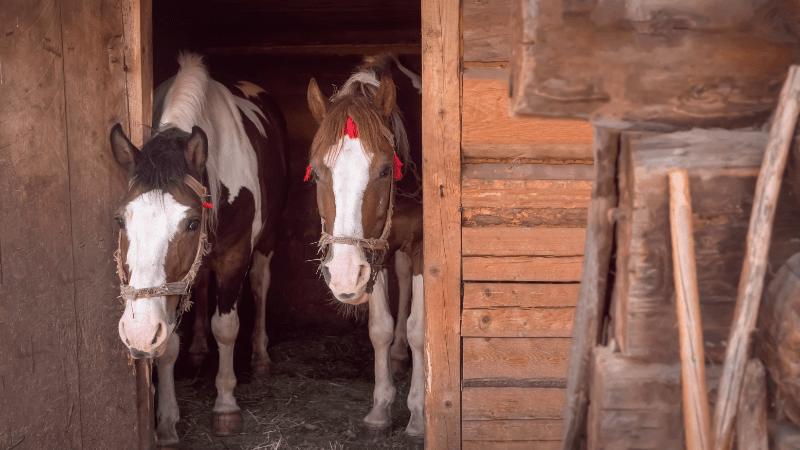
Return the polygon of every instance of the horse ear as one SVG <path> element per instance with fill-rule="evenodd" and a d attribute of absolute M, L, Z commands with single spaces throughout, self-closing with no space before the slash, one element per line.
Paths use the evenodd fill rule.
<path fill-rule="evenodd" d="M 185 156 L 187 164 L 192 174 L 200 179 L 205 172 L 206 164 L 208 156 L 208 141 L 206 133 L 200 127 L 194 126 L 185 151 Z"/>
<path fill-rule="evenodd" d="M 126 171 L 129 176 L 132 175 L 138 161 L 139 155 L 139 151 L 129 140 L 122 129 L 121 125 L 118 123 L 111 129 L 110 138 L 111 148 L 115 158 L 119 165 Z"/>
<path fill-rule="evenodd" d="M 382 114 L 384 118 L 390 118 L 394 112 L 396 97 L 395 85 L 390 75 L 384 75 L 381 80 L 376 96 L 373 102 Z"/>
<path fill-rule="evenodd" d="M 321 124 L 327 114 L 328 108 L 330 104 L 329 100 L 325 98 L 319 88 L 315 79 L 311 77 L 307 93 L 307 98 L 310 109 L 317 123 Z"/>

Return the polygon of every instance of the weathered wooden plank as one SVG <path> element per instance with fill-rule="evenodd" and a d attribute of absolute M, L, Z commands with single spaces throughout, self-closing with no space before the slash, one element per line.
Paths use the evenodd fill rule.
<path fill-rule="evenodd" d="M 767 415 L 767 387 L 766 372 L 760 358 L 751 358 L 747 365 L 739 402 L 739 408 L 736 418 L 736 440 L 737 448 L 757 450 L 768 450 Z"/>
<path fill-rule="evenodd" d="M 560 441 L 462 441 L 462 450 L 482 450 L 486 449 L 499 450 L 558 450 L 561 446 Z"/>
<path fill-rule="evenodd" d="M 478 228 L 463 228 L 462 233 L 462 254 L 468 256 L 521 256 L 525 255 L 546 256 L 571 256 L 582 255 L 586 230 L 581 228 L 532 228 L 510 227 L 482 227 Z"/>
<path fill-rule="evenodd" d="M 677 361 L 680 356 L 674 343 L 678 340 L 676 325 L 677 319 L 672 300 L 674 293 L 668 220 L 667 172 L 672 168 L 687 168 L 690 177 L 696 264 L 700 269 L 697 274 L 706 357 L 719 363 L 733 309 L 744 253 L 747 224 L 752 205 L 757 173 L 766 147 L 766 133 L 699 129 L 694 131 L 663 134 L 623 133 L 619 167 L 620 211 L 617 232 L 618 242 L 614 308 L 615 337 L 624 355 L 652 361 Z M 786 191 L 780 200 L 774 227 L 774 238 L 769 250 L 770 265 L 780 267 L 787 258 L 800 250 L 800 230 L 796 225 L 797 203 Z"/>
<path fill-rule="evenodd" d="M 470 309 L 500 307 L 532 308 L 539 307 L 567 307 L 576 305 L 579 286 L 578 284 L 542 284 L 490 283 L 465 283 L 464 288 L 463 309 Z"/>
<path fill-rule="evenodd" d="M 463 338 L 463 377 L 464 381 L 475 379 L 507 378 L 524 380 L 529 379 L 562 379 L 566 377 L 567 359 L 569 348 L 569 339 L 565 338 Z"/>
<path fill-rule="evenodd" d="M 583 180 L 476 180 L 464 179 L 461 184 L 463 207 L 521 208 L 586 208 L 589 200 L 592 182 Z"/>
<path fill-rule="evenodd" d="M 800 66 L 794 64 L 790 69 L 781 93 L 759 175 L 748 231 L 745 258 L 741 274 L 734 319 L 731 330 L 723 368 L 724 373 L 720 389 L 720 397 L 714 417 L 714 449 L 727 450 L 733 446 L 733 421 L 735 416 L 750 345 L 751 336 L 756 324 L 768 261 L 769 244 L 772 238 L 772 229 L 790 147 L 800 111 Z"/>
<path fill-rule="evenodd" d="M 594 353 L 594 364 L 592 373 L 587 434 L 589 450 L 613 448 L 662 449 L 683 450 L 684 446 L 681 402 L 681 372 L 680 363 L 665 364 L 659 363 L 647 363 L 627 358 L 610 347 L 597 347 Z M 716 390 L 719 380 L 719 365 L 707 367 L 707 388 L 710 404 L 714 403 Z"/>
<path fill-rule="evenodd" d="M 467 1 L 463 3 L 463 36 L 464 48 L 463 61 L 468 62 L 504 62 L 509 60 L 508 34 L 511 0 L 485 0 L 483 1 Z"/>
<path fill-rule="evenodd" d="M 66 48 L 62 39 L 61 3 L 42 0 L 26 2 L 5 1 L 0 8 L 0 53 L 2 60 L 0 94 L 0 191 L 6 194 L 0 206 L 0 362 L 0 448 L 85 448 L 82 433 L 78 327 L 75 306 L 73 247 L 71 240 L 70 195 L 63 64 Z"/>
<path fill-rule="evenodd" d="M 509 116 L 508 95 L 508 73 L 505 69 L 493 68 L 469 68 L 464 72 L 462 126 L 462 147 L 465 158 L 492 159 L 571 160 L 591 161 L 591 126 L 586 122 L 581 121 L 540 118 L 513 118 Z"/>
<path fill-rule="evenodd" d="M 474 257 L 470 256 L 462 259 L 464 281 L 490 281 L 571 282 L 579 281 L 583 257 Z"/>
<path fill-rule="evenodd" d="M 507 308 L 472 309 L 465 309 L 462 313 L 462 320 L 461 333 L 462 337 L 570 337 L 575 309 L 570 307 L 564 308 Z"/>
<path fill-rule="evenodd" d="M 556 440 L 560 438 L 562 430 L 562 420 L 555 420 L 545 419 L 541 420 L 522 420 L 462 421 L 462 435 L 465 441 L 492 441 L 505 440 L 509 441 L 530 440 Z"/>
<path fill-rule="evenodd" d="M 597 345 L 600 338 L 600 329 L 605 312 L 610 260 L 611 260 L 614 226 L 609 213 L 617 206 L 616 167 L 619 150 L 619 131 L 596 127 L 594 133 L 594 153 L 596 164 L 595 180 L 592 189 L 589 211 L 589 219 L 585 247 L 586 256 L 583 261 L 579 298 L 574 322 L 575 336 L 571 343 L 569 370 L 567 380 L 567 399 L 565 403 L 563 448 L 567 450 L 577 447 L 579 434 L 583 432 L 586 422 L 592 352 Z"/>
<path fill-rule="evenodd" d="M 122 33 L 124 49 L 124 63 L 126 67 L 126 91 L 128 99 L 128 135 L 132 143 L 138 147 L 149 138 L 152 112 L 153 71 L 152 30 L 152 0 L 125 0 L 121 2 L 123 15 L 124 29 Z"/>
<path fill-rule="evenodd" d="M 462 165 L 462 179 L 479 179 L 508 180 L 512 179 L 539 180 L 594 180 L 594 167 L 590 164 L 537 164 L 519 163 L 512 161 L 504 163 L 486 163 L 478 164 L 470 163 Z"/>
<path fill-rule="evenodd" d="M 545 388 L 464 388 L 462 392 L 462 420 L 506 420 L 529 419 L 561 419 L 564 399 L 565 389 Z"/>
<path fill-rule="evenodd" d="M 657 0 L 622 4 L 615 2 L 585 2 L 577 9 L 560 0 L 520 0 L 512 6 L 513 23 L 511 33 L 512 109 L 514 113 L 622 121 L 646 121 L 681 124 L 699 127 L 738 127 L 762 123 L 774 109 L 780 85 L 790 64 L 798 60 L 800 50 L 794 43 L 798 38 L 797 26 L 786 18 L 796 15 L 796 6 L 773 0 L 757 6 L 745 0 L 727 3 L 725 8 L 710 7 L 711 2 L 691 2 L 668 6 Z M 785 12 L 775 16 L 762 12 L 773 9 Z"/>
<path fill-rule="evenodd" d="M 425 442 L 429 448 L 457 448 L 461 443 L 460 416 L 460 366 L 461 340 L 459 336 L 461 273 L 461 232 L 459 208 L 461 204 L 460 173 L 461 166 L 460 143 L 461 114 L 460 107 L 460 23 L 461 9 L 459 0 L 423 0 L 421 4 L 422 52 L 422 89 L 426 94 L 423 99 L 422 112 L 423 167 L 424 239 L 425 268 L 423 272 L 426 326 L 425 358 L 426 376 L 425 409 L 426 413 Z"/>
<path fill-rule="evenodd" d="M 502 208 L 480 207 L 463 207 L 462 216 L 462 227 L 498 226 L 578 228 L 585 228 L 587 223 L 587 208 Z"/>
<path fill-rule="evenodd" d="M 121 449 L 136 449 L 138 442 L 135 374 L 127 351 L 119 340 L 118 321 L 120 316 L 118 278 L 110 266 L 117 241 L 114 227 L 109 226 L 114 211 L 127 188 L 126 174 L 120 169 L 110 152 L 107 132 L 120 120 L 127 126 L 129 99 L 125 94 L 126 77 L 132 75 L 126 65 L 133 62 L 124 56 L 123 2 L 116 0 L 65 0 L 60 3 L 65 52 L 63 62 L 65 90 L 70 203 L 71 207 L 74 283 L 74 308 L 78 318 L 79 347 L 77 354 L 80 371 L 81 430 L 84 443 L 101 442 L 103 447 Z M 154 415 L 150 408 L 147 420 Z"/>

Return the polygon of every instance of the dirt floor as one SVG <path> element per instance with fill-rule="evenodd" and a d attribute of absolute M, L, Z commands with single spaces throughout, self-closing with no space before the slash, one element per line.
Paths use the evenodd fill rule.
<path fill-rule="evenodd" d="M 215 382 L 217 359 L 210 355 L 200 369 L 193 369 L 187 361 L 179 361 L 182 367 L 176 371 L 176 390 L 181 418 L 176 428 L 182 444 L 177 449 L 207 450 L 263 450 L 296 449 L 353 450 L 406 448 L 405 426 L 409 418 L 406 402 L 410 381 L 410 369 L 395 375 L 397 394 L 393 408 L 393 427 L 391 437 L 373 442 L 358 438 L 361 421 L 371 407 L 374 382 L 374 357 L 365 324 L 354 324 L 354 330 L 341 335 L 324 335 L 311 332 L 281 336 L 282 341 L 271 346 L 269 351 L 273 362 L 271 375 L 266 378 L 254 377 L 245 363 L 248 355 L 237 352 L 236 372 L 238 381 L 235 394 L 243 415 L 243 430 L 240 435 L 226 438 L 214 437 L 210 427 L 211 410 L 216 396 Z"/>

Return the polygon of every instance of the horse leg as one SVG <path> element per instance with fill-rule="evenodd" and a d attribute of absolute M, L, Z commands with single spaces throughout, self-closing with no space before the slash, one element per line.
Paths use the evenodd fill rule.
<path fill-rule="evenodd" d="M 267 352 L 268 338 L 266 331 L 265 316 L 265 310 L 266 298 L 270 283 L 271 278 L 270 271 L 270 262 L 273 256 L 274 252 L 270 251 L 267 256 L 257 250 L 253 252 L 250 274 L 251 288 L 255 303 L 255 323 L 251 338 L 253 346 L 253 352 L 251 362 L 254 372 L 258 375 L 265 376 L 269 374 L 270 365 L 271 361 Z"/>
<path fill-rule="evenodd" d="M 411 314 L 408 320 L 408 338 L 412 353 L 412 378 L 407 402 L 411 415 L 406 431 L 410 441 L 421 445 L 425 430 L 424 407 L 425 384 L 423 363 L 424 355 L 424 326 L 425 318 L 422 274 L 413 276 L 413 294 L 411 310 Z"/>
<path fill-rule="evenodd" d="M 207 341 L 208 331 L 210 326 L 208 318 L 208 285 L 210 278 L 210 270 L 201 270 L 198 275 L 195 281 L 195 288 L 192 296 L 194 301 L 195 319 L 193 327 L 193 335 L 191 345 L 189 351 L 194 367 L 200 367 L 209 351 Z"/>
<path fill-rule="evenodd" d="M 398 278 L 399 296 L 398 314 L 394 332 L 394 339 L 391 348 L 391 356 L 392 372 L 396 373 L 402 370 L 408 366 L 408 353 L 407 322 L 409 313 L 408 308 L 411 298 L 411 267 L 412 263 L 411 258 L 404 252 L 398 250 L 395 254 L 394 266 Z"/>
<path fill-rule="evenodd" d="M 234 265 L 239 267 L 215 267 L 217 276 L 217 308 L 211 322 L 212 331 L 218 344 L 220 357 L 216 385 L 218 394 L 212 412 L 212 429 L 217 436 L 228 436 L 240 433 L 242 425 L 242 416 L 233 394 L 236 383 L 233 365 L 234 346 L 240 323 L 237 311 L 237 303 L 249 261 L 245 260 L 238 263 L 222 257 L 223 264 Z"/>
<path fill-rule="evenodd" d="M 175 427 L 176 422 L 179 420 L 179 412 L 175 394 L 174 383 L 174 365 L 179 353 L 180 348 L 178 335 L 174 332 L 169 338 L 164 353 L 156 359 L 158 375 L 158 402 L 157 419 L 158 423 L 156 431 L 157 443 L 160 446 L 164 446 L 177 444 L 179 440 Z"/>
<path fill-rule="evenodd" d="M 375 356 L 375 386 L 373 396 L 373 407 L 364 420 L 366 438 L 373 439 L 379 436 L 388 436 L 391 430 L 391 406 L 395 397 L 395 388 L 393 384 L 390 362 L 389 347 L 393 338 L 393 321 L 387 300 L 386 268 L 378 273 L 372 294 L 369 300 L 369 336 L 374 348 Z"/>

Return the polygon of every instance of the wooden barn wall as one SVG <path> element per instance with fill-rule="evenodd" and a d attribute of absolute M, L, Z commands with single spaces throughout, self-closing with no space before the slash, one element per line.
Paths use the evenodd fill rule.
<path fill-rule="evenodd" d="M 109 150 L 108 131 L 118 121 L 128 126 L 122 2 L 118 0 L 74 0 L 21 2 L 5 0 L 0 1 L 0 139 L 0 191 L 7 194 L 0 206 L 0 416 L 0 448 L 29 449 L 56 448 L 87 449 L 137 449 L 137 405 L 133 368 L 118 337 L 117 322 L 120 310 L 112 256 L 117 244 L 111 217 L 126 183 Z"/>
<path fill-rule="evenodd" d="M 462 449 L 467 450 L 487 448 L 502 449 L 560 449 L 567 365 L 572 323 L 579 285 L 589 197 L 594 176 L 592 161 L 592 131 L 589 123 L 567 120 L 510 118 L 508 95 L 509 30 L 512 0 L 468 0 L 462 3 L 462 39 L 463 47 L 461 141 L 461 206 L 463 291 L 461 328 L 462 346 Z"/>

